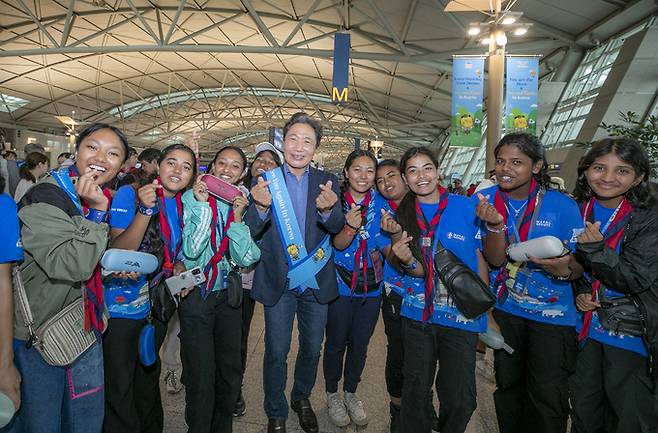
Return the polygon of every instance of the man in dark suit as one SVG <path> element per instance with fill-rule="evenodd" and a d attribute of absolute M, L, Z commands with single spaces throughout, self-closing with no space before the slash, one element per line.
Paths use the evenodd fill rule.
<path fill-rule="evenodd" d="M 318 433 L 317 420 L 309 400 L 315 381 L 327 315 L 327 304 L 338 296 L 334 260 L 330 260 L 314 275 L 319 289 L 288 287 L 288 260 L 271 207 L 272 199 L 268 181 L 260 178 L 252 190 L 253 204 L 247 211 L 245 219 L 255 238 L 260 239 L 261 259 L 256 268 L 251 297 L 265 305 L 264 407 L 268 418 L 268 433 L 285 433 L 285 423 L 288 416 L 288 405 L 285 394 L 287 375 L 287 359 L 291 344 L 293 320 L 297 314 L 299 336 L 299 349 L 295 365 L 294 382 L 291 394 L 291 407 L 298 415 L 302 429 L 307 433 Z M 290 118 L 284 127 L 284 164 L 281 169 L 292 207 L 307 251 L 312 252 L 328 235 L 337 233 L 343 228 L 345 221 L 338 198 L 339 194 L 337 177 L 309 166 L 321 138 L 321 124 L 304 113 L 297 113 Z M 330 246 L 325 254 L 332 254 Z"/>

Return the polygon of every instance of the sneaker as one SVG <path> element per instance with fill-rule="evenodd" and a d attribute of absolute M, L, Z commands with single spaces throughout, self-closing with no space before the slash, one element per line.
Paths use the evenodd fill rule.
<path fill-rule="evenodd" d="M 357 397 L 355 393 L 344 392 L 344 396 L 345 406 L 346 406 L 349 416 L 354 423 L 358 426 L 364 426 L 368 424 L 368 418 L 366 413 L 364 409 L 362 401 Z"/>
<path fill-rule="evenodd" d="M 234 417 L 240 417 L 246 414 L 246 404 L 241 390 L 237 401 L 234 408 L 234 414 L 233 412 Z"/>
<path fill-rule="evenodd" d="M 165 377 L 166 390 L 170 394 L 176 394 L 180 392 L 184 387 L 179 378 L 175 370 L 167 370 Z"/>
<path fill-rule="evenodd" d="M 333 393 L 327 393 L 327 399 L 328 413 L 329 417 L 333 424 L 339 427 L 345 427 L 349 425 L 351 421 L 346 408 L 345 404 L 341 398 L 338 392 Z"/>

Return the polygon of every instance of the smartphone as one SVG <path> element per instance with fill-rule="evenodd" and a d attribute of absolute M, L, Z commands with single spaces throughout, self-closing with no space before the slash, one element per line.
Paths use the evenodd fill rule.
<path fill-rule="evenodd" d="M 202 284 L 206 281 L 205 275 L 200 267 L 196 267 L 178 275 L 166 279 L 165 282 L 171 294 L 175 295 L 186 289 Z"/>
<path fill-rule="evenodd" d="M 231 203 L 235 197 L 242 195 L 242 193 L 239 188 L 213 175 L 206 174 L 202 176 L 200 180 L 206 183 L 209 193 L 216 197 L 229 203 Z"/>

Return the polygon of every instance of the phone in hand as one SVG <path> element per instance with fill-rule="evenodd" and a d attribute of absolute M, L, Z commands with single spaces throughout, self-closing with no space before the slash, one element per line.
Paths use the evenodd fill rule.
<path fill-rule="evenodd" d="M 205 275 L 200 267 L 196 267 L 184 272 L 183 272 L 177 276 L 173 276 L 164 280 L 167 287 L 172 295 L 176 295 L 183 290 L 188 289 L 201 284 L 206 281 Z"/>

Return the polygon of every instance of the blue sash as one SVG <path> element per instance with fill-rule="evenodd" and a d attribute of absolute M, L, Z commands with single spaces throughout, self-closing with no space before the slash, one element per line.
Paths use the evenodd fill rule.
<path fill-rule="evenodd" d="M 275 223 L 283 246 L 289 269 L 287 274 L 289 291 L 297 289 L 301 294 L 308 288 L 320 290 L 315 276 L 330 260 L 333 252 L 327 235 L 313 251 L 309 254 L 306 249 L 303 236 L 302 236 L 285 182 L 281 168 L 276 168 L 263 174 L 265 180 L 270 181 L 268 188 L 272 196 L 272 209 Z"/>

